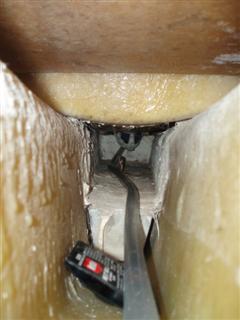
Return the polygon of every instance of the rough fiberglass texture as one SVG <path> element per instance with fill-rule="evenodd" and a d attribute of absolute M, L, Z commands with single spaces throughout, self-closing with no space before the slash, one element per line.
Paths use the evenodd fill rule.
<path fill-rule="evenodd" d="M 239 249 L 240 237 L 240 201 L 239 197 L 240 177 L 240 85 L 208 110 L 195 118 L 178 124 L 177 126 L 156 139 L 153 147 L 152 160 L 156 189 L 155 207 L 159 217 L 159 239 L 154 243 L 153 258 L 155 265 L 155 275 L 159 281 L 154 281 L 155 290 L 161 298 L 162 308 L 168 319 L 238 319 L 240 315 L 240 253 Z"/>
<path fill-rule="evenodd" d="M 2 130 L 1 157 L 1 229 L 2 233 L 1 242 L 3 248 L 1 266 L 1 294 L 2 308 L 1 313 L 4 319 L 45 319 L 49 318 L 60 319 L 93 319 L 99 314 L 119 317 L 119 311 L 104 305 L 94 296 L 80 286 L 79 282 L 67 273 L 63 264 L 64 258 L 77 239 L 87 240 L 86 219 L 84 213 L 83 194 L 88 192 L 90 181 L 89 174 L 91 170 L 90 155 L 91 146 L 89 133 L 82 123 L 77 120 L 67 118 L 57 113 L 34 96 L 5 66 L 1 63 L 1 126 Z"/>

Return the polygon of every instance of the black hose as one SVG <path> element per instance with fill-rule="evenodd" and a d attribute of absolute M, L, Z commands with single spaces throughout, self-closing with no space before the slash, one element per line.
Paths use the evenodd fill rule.
<path fill-rule="evenodd" d="M 138 189 L 134 183 L 115 166 L 115 163 L 108 166 L 111 171 L 116 175 L 127 190 L 126 214 L 125 217 L 124 246 L 124 308 L 123 315 L 125 320 L 155 320 L 160 319 L 149 278 L 149 277 L 143 251 L 144 248 L 145 238 L 140 215 L 140 198 Z"/>

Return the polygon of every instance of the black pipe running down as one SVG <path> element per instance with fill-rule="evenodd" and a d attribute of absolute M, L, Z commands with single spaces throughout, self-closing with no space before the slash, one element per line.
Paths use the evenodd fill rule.
<path fill-rule="evenodd" d="M 125 220 L 124 241 L 124 303 L 123 318 L 126 320 L 134 319 L 145 320 L 147 319 L 156 320 L 160 319 L 152 289 L 150 282 L 143 250 L 144 248 L 145 238 L 140 215 L 140 198 L 138 189 L 134 183 L 113 164 L 108 166 L 111 171 L 116 175 L 127 190 L 127 196 Z M 116 161 L 115 156 L 114 159 Z"/>

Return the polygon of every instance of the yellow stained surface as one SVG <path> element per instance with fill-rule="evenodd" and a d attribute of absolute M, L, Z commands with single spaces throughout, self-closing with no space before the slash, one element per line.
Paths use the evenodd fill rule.
<path fill-rule="evenodd" d="M 154 247 L 155 276 L 154 285 L 159 297 L 162 310 L 166 319 L 239 319 L 240 315 L 240 200 L 239 196 L 240 184 L 240 85 L 212 108 L 193 119 L 180 124 L 163 140 L 159 141 L 155 146 L 155 162 L 160 157 L 161 167 L 155 178 L 159 181 L 158 201 L 163 193 L 161 189 L 165 185 L 165 191 L 163 202 L 159 204 L 160 216 L 160 236 Z"/>
<path fill-rule="evenodd" d="M 50 318 L 59 319 L 63 312 L 63 308 L 68 306 L 68 298 L 65 283 L 69 283 L 69 278 L 64 266 L 64 259 L 76 240 L 87 240 L 86 220 L 83 209 L 83 199 L 82 182 L 88 183 L 87 174 L 84 170 L 88 167 L 86 162 L 88 143 L 83 125 L 68 119 L 57 113 L 34 96 L 21 83 L 5 66 L 1 64 L 0 94 L 1 110 L 0 124 L 1 128 L 1 242 L 1 319 L 45 319 Z M 78 315 L 85 319 L 86 307 L 78 310 Z M 73 314 L 71 310 L 66 315 L 65 319 L 72 318 Z"/>
<path fill-rule="evenodd" d="M 56 110 L 64 114 L 74 116 L 83 119 L 106 123 L 125 124 L 148 124 L 172 121 L 191 117 L 210 107 L 214 103 L 226 94 L 230 90 L 239 83 L 239 77 L 230 76 L 198 75 L 149 74 L 136 74 L 118 73 L 114 74 L 66 73 L 39 73 L 37 74 L 22 74 L 21 77 L 24 81 L 35 93 Z"/>

